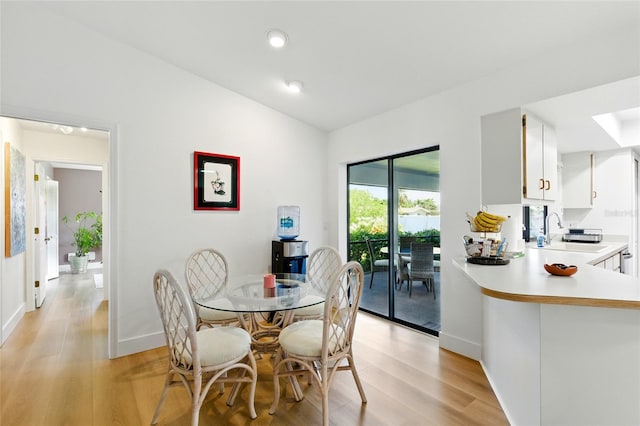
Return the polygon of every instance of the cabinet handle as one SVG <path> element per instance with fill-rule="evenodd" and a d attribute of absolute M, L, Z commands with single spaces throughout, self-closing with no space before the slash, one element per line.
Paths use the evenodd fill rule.
<path fill-rule="evenodd" d="M 539 188 L 540 190 L 544 190 L 544 179 L 540 178 L 542 179 L 539 179 L 540 183 L 540 187 Z"/>
<path fill-rule="evenodd" d="M 548 190 L 552 189 L 551 188 L 550 180 L 546 180 L 547 185 L 545 189 Z"/>
<path fill-rule="evenodd" d="M 593 191 L 593 195 L 592 197 L 593 199 L 597 198 L 597 192 L 595 191 Z"/>

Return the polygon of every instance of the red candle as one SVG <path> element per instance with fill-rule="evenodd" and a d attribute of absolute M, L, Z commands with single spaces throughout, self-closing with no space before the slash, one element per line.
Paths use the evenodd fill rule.
<path fill-rule="evenodd" d="M 275 275 L 273 274 L 266 274 L 263 278 L 264 293 L 264 297 L 275 297 Z"/>

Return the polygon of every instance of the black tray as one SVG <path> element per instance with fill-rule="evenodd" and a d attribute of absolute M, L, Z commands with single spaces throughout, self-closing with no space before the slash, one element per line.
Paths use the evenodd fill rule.
<path fill-rule="evenodd" d="M 468 263 L 483 265 L 506 265 L 510 263 L 509 259 L 500 258 L 496 257 L 484 257 L 478 256 L 480 257 L 468 257 L 467 260 Z"/>

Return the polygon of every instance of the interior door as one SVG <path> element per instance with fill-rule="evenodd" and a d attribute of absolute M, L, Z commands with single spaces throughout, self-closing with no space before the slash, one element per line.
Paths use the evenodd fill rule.
<path fill-rule="evenodd" d="M 58 215 L 59 201 L 58 182 L 47 177 L 46 182 L 46 235 L 45 240 L 47 248 L 47 280 L 51 280 L 59 277 L 59 241 L 58 237 L 59 229 Z"/>
<path fill-rule="evenodd" d="M 46 182 L 44 178 L 43 168 L 40 164 L 36 164 L 35 168 L 36 172 L 36 179 L 34 179 L 34 185 L 35 203 L 34 226 L 38 229 L 34 234 L 34 245 L 35 249 L 34 264 L 35 296 L 36 308 L 41 307 L 46 296 L 47 280 L 47 262 L 46 225 Z"/>

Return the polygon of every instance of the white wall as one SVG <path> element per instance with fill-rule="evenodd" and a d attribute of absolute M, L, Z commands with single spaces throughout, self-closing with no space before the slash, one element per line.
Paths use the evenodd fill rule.
<path fill-rule="evenodd" d="M 0 232 L 2 236 L 0 246 L 1 260 L 2 264 L 0 282 L 0 313 L 2 329 L 0 336 L 0 344 L 4 342 L 15 328 L 25 311 L 26 254 L 25 252 L 6 258 L 5 245 L 5 218 L 4 189 L 5 185 L 4 174 L 5 170 L 4 145 L 7 141 L 24 155 L 22 131 L 15 123 L 0 117 L 0 132 L 2 136 L 2 172 L 1 176 L 3 192 L 1 204 L 2 208 L 2 224 Z"/>
<path fill-rule="evenodd" d="M 110 307 L 116 306 L 110 324 L 112 355 L 119 356 L 165 344 L 152 293 L 152 275 L 157 268 L 177 264 L 198 247 L 215 246 L 227 256 L 232 274 L 266 272 L 270 266 L 270 241 L 275 235 L 277 205 L 293 204 L 301 206 L 301 238 L 310 240 L 310 248 L 327 243 L 325 199 L 326 134 L 309 126 L 126 46 L 117 43 L 45 11 L 23 4 L 2 2 L 2 113 L 19 111 L 33 119 L 54 115 L 77 125 L 84 121 L 112 124 L 114 130 L 109 160 L 112 170 L 110 204 L 112 216 L 111 279 L 113 286 Z M 241 160 L 241 199 L 239 212 L 193 211 L 192 151 L 201 151 L 239 156 Z"/>
<path fill-rule="evenodd" d="M 478 290 L 451 266 L 451 257 L 464 255 L 461 237 L 469 230 L 463 213 L 477 211 L 481 204 L 480 177 L 480 116 L 609 82 L 640 75 L 640 35 L 637 28 L 596 40 L 586 40 L 579 45 L 563 48 L 470 84 L 458 87 L 355 124 L 329 134 L 328 172 L 329 187 L 337 196 L 329 200 L 331 216 L 329 243 L 346 247 L 347 230 L 346 221 L 346 164 L 359 161 L 440 144 L 441 154 L 441 171 L 442 325 L 439 345 L 477 359 L 481 358 L 482 328 L 482 301 Z"/>

